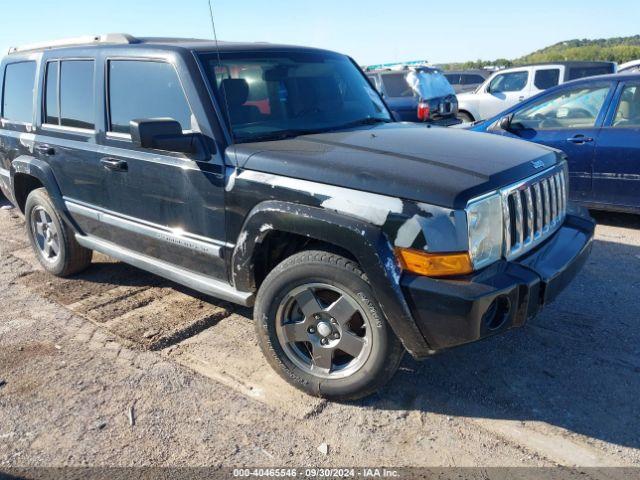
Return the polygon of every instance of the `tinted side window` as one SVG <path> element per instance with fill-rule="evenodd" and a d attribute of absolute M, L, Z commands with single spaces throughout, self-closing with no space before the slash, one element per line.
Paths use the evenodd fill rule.
<path fill-rule="evenodd" d="M 407 82 L 404 74 L 386 74 L 381 76 L 382 82 L 384 86 L 387 96 L 392 97 L 414 97 L 414 92 Z"/>
<path fill-rule="evenodd" d="M 451 85 L 457 85 L 462 84 L 464 79 L 465 75 L 453 74 L 445 74 L 445 76 Z"/>
<path fill-rule="evenodd" d="M 467 85 L 480 84 L 484 82 L 485 78 L 480 75 L 474 74 L 465 74 L 463 75 L 462 76 L 462 84 Z"/>
<path fill-rule="evenodd" d="M 61 62 L 60 81 L 60 125 L 65 126 L 79 128 L 90 129 L 94 129 L 94 62 L 91 60 L 70 60 Z"/>
<path fill-rule="evenodd" d="M 591 76 L 601 75 L 613 73 L 613 66 L 595 66 L 593 67 L 573 67 L 569 69 L 569 73 L 568 80 L 571 80 L 583 78 Z"/>
<path fill-rule="evenodd" d="M 507 92 L 514 92 L 523 90 L 527 83 L 528 77 L 528 72 L 524 71 L 525 72 L 514 72 L 496 75 L 490 84 L 490 93 Z"/>
<path fill-rule="evenodd" d="M 109 95 L 110 131 L 120 133 L 130 133 L 129 121 L 136 119 L 163 118 L 171 118 L 179 122 L 183 130 L 191 130 L 191 111 L 175 70 L 173 66 L 163 62 L 128 60 L 111 60 L 109 64 Z"/>
<path fill-rule="evenodd" d="M 544 90 L 552 87 L 558 85 L 560 72 L 559 69 L 545 69 L 536 71 L 534 79 L 534 83 L 535 87 L 541 90 Z"/>
<path fill-rule="evenodd" d="M 3 94 L 2 117 L 10 121 L 26 123 L 32 123 L 33 119 L 33 96 L 35 83 L 36 63 L 32 61 L 8 64 L 6 67 Z"/>
<path fill-rule="evenodd" d="M 59 125 L 59 119 L 59 62 L 48 62 L 46 70 L 45 104 L 45 123 Z"/>

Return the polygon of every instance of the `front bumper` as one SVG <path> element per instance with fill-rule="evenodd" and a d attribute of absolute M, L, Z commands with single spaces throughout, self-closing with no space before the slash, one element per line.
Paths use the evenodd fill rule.
<path fill-rule="evenodd" d="M 584 264 L 590 252 L 595 228 L 595 223 L 584 209 L 574 209 L 567 216 L 565 223 L 554 235 L 536 249 L 515 260 L 499 262 L 477 273 L 461 279 L 436 279 L 418 276 L 404 275 L 401 281 L 402 289 L 413 316 L 428 344 L 431 352 L 475 341 L 525 323 L 536 315 L 544 305 L 552 301 L 567 286 Z"/>

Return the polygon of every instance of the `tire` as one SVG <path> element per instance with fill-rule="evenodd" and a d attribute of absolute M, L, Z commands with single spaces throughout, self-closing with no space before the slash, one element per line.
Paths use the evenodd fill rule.
<path fill-rule="evenodd" d="M 337 254 L 320 250 L 309 250 L 292 255 L 274 268 L 263 281 L 256 299 L 254 317 L 258 342 L 268 362 L 280 376 L 297 388 L 313 395 L 340 401 L 353 400 L 372 394 L 383 386 L 395 373 L 404 355 L 404 348 L 389 326 L 365 276 L 356 263 Z"/>
<path fill-rule="evenodd" d="M 92 251 L 81 246 L 77 242 L 73 232 L 62 220 L 45 189 L 39 188 L 34 190 L 28 195 L 25 206 L 25 219 L 27 234 L 32 247 L 42 267 L 48 272 L 56 276 L 65 277 L 80 272 L 91 263 Z"/>
<path fill-rule="evenodd" d="M 470 123 L 474 121 L 473 117 L 469 114 L 465 112 L 458 112 L 457 117 L 460 120 L 464 123 Z"/>

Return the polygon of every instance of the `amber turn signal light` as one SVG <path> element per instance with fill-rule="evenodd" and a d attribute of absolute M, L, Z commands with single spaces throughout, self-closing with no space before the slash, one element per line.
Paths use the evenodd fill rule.
<path fill-rule="evenodd" d="M 430 253 L 414 249 L 400 248 L 394 250 L 403 270 L 420 275 L 436 277 L 459 275 L 464 275 L 473 272 L 473 266 L 468 252 L 454 253 Z"/>

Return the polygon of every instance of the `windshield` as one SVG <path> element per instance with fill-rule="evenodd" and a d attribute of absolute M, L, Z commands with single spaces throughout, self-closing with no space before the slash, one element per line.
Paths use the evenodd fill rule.
<path fill-rule="evenodd" d="M 363 124 L 392 121 L 389 112 L 366 78 L 346 56 L 321 52 L 238 52 L 203 55 L 208 78 L 221 106 L 224 110 L 225 119 L 231 124 L 231 131 L 236 142 L 258 141 L 273 138 L 284 138 L 301 134 L 341 129 Z"/>

